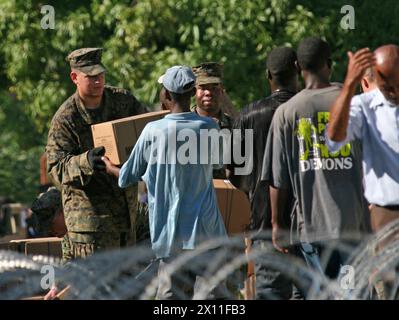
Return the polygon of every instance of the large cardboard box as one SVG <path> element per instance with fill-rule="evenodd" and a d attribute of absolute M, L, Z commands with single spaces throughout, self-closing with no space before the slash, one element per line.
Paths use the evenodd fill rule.
<path fill-rule="evenodd" d="M 213 184 L 216 191 L 217 199 L 219 208 L 225 224 L 228 234 L 232 235 L 246 232 L 248 226 L 250 222 L 250 206 L 249 201 L 247 197 L 243 192 L 236 188 L 231 184 L 229 180 L 214 179 Z"/>
<path fill-rule="evenodd" d="M 62 256 L 62 247 L 61 243 L 63 238 L 51 237 L 48 238 L 38 238 L 26 239 L 14 240 L 10 241 L 9 245 L 9 249 L 22 253 L 26 255 L 40 255 L 51 256 L 59 258 L 63 257 Z"/>
<path fill-rule="evenodd" d="M 124 163 L 128 158 L 133 148 L 146 124 L 152 121 L 161 119 L 170 111 L 158 111 L 154 112 L 151 112 L 139 115 L 101 123 L 97 124 L 91 126 L 92 134 L 95 147 L 104 146 L 106 150 L 105 154 L 114 164 L 119 165 Z"/>

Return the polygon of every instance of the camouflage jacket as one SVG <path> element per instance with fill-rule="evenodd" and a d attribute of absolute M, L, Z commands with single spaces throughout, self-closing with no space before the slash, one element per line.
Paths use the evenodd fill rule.
<path fill-rule="evenodd" d="M 129 209 L 135 210 L 127 199 L 124 191 L 118 187 L 117 178 L 104 172 L 94 172 L 89 164 L 87 156 L 89 150 L 93 148 L 93 141 L 90 125 L 143 113 L 147 111 L 138 101 L 135 97 L 126 90 L 105 86 L 101 106 L 94 110 L 85 109 L 77 92 L 67 99 L 57 111 L 52 120 L 46 148 L 47 158 L 47 170 L 56 186 L 62 190 L 62 200 L 66 225 L 70 232 L 122 232 L 129 231 L 131 227 Z"/>
<path fill-rule="evenodd" d="M 220 128 L 221 129 L 225 129 L 232 130 L 234 122 L 233 118 L 227 114 L 221 111 L 220 111 L 219 115 L 217 118 L 213 118 L 218 124 Z M 221 168 L 223 169 L 217 169 L 213 170 L 213 178 L 216 179 L 227 179 L 226 174 L 225 168 Z M 192 106 L 194 107 L 191 107 L 191 111 L 197 113 L 196 106 Z"/>
<path fill-rule="evenodd" d="M 213 118 L 218 124 L 220 127 L 220 129 L 225 129 L 225 128 L 230 130 L 233 128 L 234 120 L 231 116 L 224 112 L 220 111 L 219 115 L 217 118 Z M 194 106 L 190 107 L 191 111 L 197 113 L 197 108 L 195 104 Z"/>

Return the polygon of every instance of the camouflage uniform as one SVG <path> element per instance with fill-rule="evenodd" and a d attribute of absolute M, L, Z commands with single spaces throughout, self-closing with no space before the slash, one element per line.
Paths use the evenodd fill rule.
<path fill-rule="evenodd" d="M 233 122 L 234 122 L 233 118 L 231 117 L 227 114 L 220 111 L 220 113 L 218 117 L 213 119 L 217 122 L 221 129 L 226 129 L 231 130 L 233 126 Z M 216 179 L 227 179 L 226 174 L 225 168 L 220 168 L 222 169 L 214 169 L 213 172 L 213 178 Z M 197 113 L 197 108 L 195 104 L 192 108 L 191 106 L 191 111 Z"/>
<path fill-rule="evenodd" d="M 134 220 L 137 204 L 137 185 L 125 191 L 119 188 L 117 178 L 102 171 L 94 171 L 88 161 L 88 153 L 93 147 L 91 125 L 103 122 L 140 114 L 146 111 L 131 93 L 123 89 L 105 86 L 100 106 L 95 109 L 86 109 L 77 92 L 67 99 L 57 111 L 52 120 L 46 148 L 47 156 L 47 169 L 54 183 L 62 189 L 62 201 L 68 234 L 65 247 L 65 257 L 84 257 L 91 254 L 98 249 L 114 248 L 126 244 L 127 236 L 134 228 Z M 101 49 L 79 49 L 69 55 L 71 67 L 91 75 L 99 74 L 105 70 L 101 63 Z M 134 235 L 132 235 L 129 242 L 134 243 Z"/>
<path fill-rule="evenodd" d="M 223 68 L 220 64 L 213 62 L 206 62 L 192 68 L 196 76 L 196 85 L 211 84 L 222 84 L 223 72 Z M 225 129 L 232 130 L 234 121 L 233 117 L 224 112 L 222 105 L 220 111 L 218 115 L 214 120 L 218 123 L 221 129 Z M 226 173 L 224 168 L 221 169 L 213 170 L 213 179 L 226 179 Z M 195 104 L 190 110 L 198 114 L 197 107 Z"/>
<path fill-rule="evenodd" d="M 234 122 L 234 119 L 229 115 L 228 114 L 221 111 L 220 110 L 219 116 L 218 114 L 217 118 L 213 118 L 218 124 L 221 130 L 225 128 L 231 130 L 233 126 Z M 190 108 L 192 112 L 198 113 L 197 110 L 197 106 L 195 105 Z"/>

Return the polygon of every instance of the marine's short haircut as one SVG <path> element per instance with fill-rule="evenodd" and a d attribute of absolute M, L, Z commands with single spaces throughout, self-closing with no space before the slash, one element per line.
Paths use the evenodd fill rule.
<path fill-rule="evenodd" d="M 309 37 L 300 42 L 297 51 L 298 63 L 302 70 L 310 71 L 315 72 L 319 71 L 329 60 L 331 56 L 331 52 L 329 44 L 325 41 L 317 37 Z"/>
<path fill-rule="evenodd" d="M 275 47 L 269 54 L 266 61 L 266 67 L 276 82 L 281 84 L 285 84 L 289 82 L 297 73 L 297 69 L 295 63 L 297 59 L 297 55 L 293 49 L 288 47 Z"/>

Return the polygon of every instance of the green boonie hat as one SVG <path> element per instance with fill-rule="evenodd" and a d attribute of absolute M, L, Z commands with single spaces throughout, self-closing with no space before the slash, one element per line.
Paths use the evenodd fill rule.
<path fill-rule="evenodd" d="M 220 84 L 222 83 L 223 73 L 223 67 L 221 64 L 214 62 L 204 62 L 206 63 L 201 63 L 201 64 L 192 68 L 193 71 L 196 76 L 196 84 L 198 85 L 209 84 Z"/>
<path fill-rule="evenodd" d="M 101 62 L 101 58 L 103 49 L 101 48 L 83 48 L 72 51 L 68 56 L 67 59 L 69 62 L 71 68 L 76 69 L 90 76 L 94 76 L 99 74 L 105 72 L 106 70 L 104 66 Z"/>

